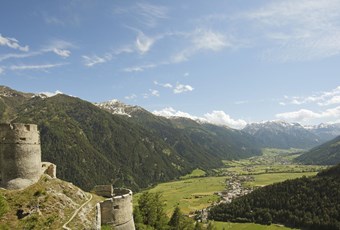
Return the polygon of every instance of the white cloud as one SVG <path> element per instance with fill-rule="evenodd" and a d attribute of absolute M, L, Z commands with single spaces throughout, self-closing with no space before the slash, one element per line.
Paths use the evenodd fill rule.
<path fill-rule="evenodd" d="M 112 55 L 111 54 L 107 54 L 102 57 L 100 57 L 96 55 L 90 56 L 92 57 L 84 55 L 82 57 L 84 61 L 84 64 L 89 67 L 91 67 L 98 64 L 103 63 L 104 63 L 111 60 L 112 59 Z"/>
<path fill-rule="evenodd" d="M 300 105 L 307 104 L 316 104 L 320 106 L 327 106 L 329 105 L 340 104 L 340 86 L 337 87 L 329 91 L 325 91 L 313 94 L 314 95 L 302 97 L 295 96 L 291 97 L 287 96 L 284 97 L 284 101 L 279 103 L 288 104 Z"/>
<path fill-rule="evenodd" d="M 195 47 L 195 49 L 199 50 L 203 49 L 215 51 L 218 51 L 222 49 L 227 46 L 231 46 L 231 45 L 227 43 L 225 36 L 219 33 L 206 30 L 205 30 L 200 29 L 196 30 L 194 34 L 193 43 Z"/>
<path fill-rule="evenodd" d="M 158 21 L 161 19 L 165 19 L 168 18 L 167 13 L 168 13 L 168 9 L 166 7 L 157 5 L 153 5 L 148 3 L 138 3 L 137 6 L 137 14 L 140 15 L 142 19 L 141 22 L 149 27 L 154 27 L 158 25 Z"/>
<path fill-rule="evenodd" d="M 159 91 L 157 90 L 149 89 L 151 90 L 149 90 L 152 96 L 154 96 L 159 97 L 160 95 Z"/>
<path fill-rule="evenodd" d="M 340 20 L 340 4 L 339 0 L 301 0 L 299 1 L 291 0 L 285 1 L 275 1 L 259 9 L 239 15 L 242 19 L 246 18 L 256 30 L 255 33 L 261 33 L 260 39 L 268 43 L 272 41 L 272 48 L 267 49 L 263 54 L 263 58 L 267 60 L 275 60 L 284 62 L 291 61 L 306 61 L 316 59 L 321 59 L 340 54 L 340 25 L 336 22 Z"/>
<path fill-rule="evenodd" d="M 173 117 L 181 117 L 188 118 L 194 120 L 198 120 L 201 118 L 194 116 L 193 116 L 188 113 L 183 112 L 181 111 L 177 111 L 171 107 L 167 107 L 163 109 L 158 111 L 157 110 L 153 111 L 153 115 L 154 114 L 158 116 L 163 116 L 168 118 Z"/>
<path fill-rule="evenodd" d="M 297 111 L 282 113 L 276 114 L 276 117 L 280 119 L 298 122 L 309 121 L 314 119 L 331 118 L 340 118 L 340 106 L 333 108 L 320 112 L 314 112 L 310 110 L 305 109 L 301 109 Z"/>
<path fill-rule="evenodd" d="M 154 64 L 147 64 L 149 65 L 144 65 L 138 66 L 128 67 L 122 70 L 125 72 L 142 72 L 146 69 L 154 68 L 158 65 Z"/>
<path fill-rule="evenodd" d="M 71 43 L 63 40 L 59 40 L 55 39 L 56 40 L 52 40 L 48 45 L 43 48 L 42 52 L 52 52 L 64 58 L 66 58 L 70 56 L 71 54 L 71 50 L 70 52 L 69 48 L 73 48 L 75 46 Z"/>
<path fill-rule="evenodd" d="M 176 54 L 171 58 L 172 62 L 177 63 L 186 61 L 192 56 L 196 54 L 201 51 L 207 50 L 216 52 L 221 50 L 227 47 L 233 47 L 233 45 L 231 41 L 233 39 L 227 39 L 226 36 L 218 32 L 214 32 L 210 30 L 201 29 L 197 29 L 191 33 L 185 35 L 185 37 L 189 37 L 191 41 L 191 45 Z"/>
<path fill-rule="evenodd" d="M 0 62 L 8 59 L 15 58 L 24 58 L 40 55 L 43 53 L 41 52 L 29 52 L 27 53 L 10 53 L 2 55 L 0 55 Z"/>
<path fill-rule="evenodd" d="M 146 36 L 144 33 L 140 32 L 139 33 L 136 39 L 136 47 L 139 53 L 144 54 L 148 52 L 153 44 L 154 44 L 155 40 L 156 39 Z"/>
<path fill-rule="evenodd" d="M 177 83 L 177 84 L 173 90 L 174 93 L 177 94 L 183 93 L 186 92 L 193 91 L 194 89 L 193 87 L 189 85 L 185 85 Z"/>
<path fill-rule="evenodd" d="M 189 76 L 189 72 L 186 72 L 186 74 L 185 72 L 183 76 L 185 77 Z"/>
<path fill-rule="evenodd" d="M 0 67 L 0 75 L 4 73 L 4 68 Z"/>
<path fill-rule="evenodd" d="M 232 119 L 229 115 L 222 111 L 213 111 L 210 113 L 206 113 L 203 117 L 199 117 L 191 115 L 188 113 L 176 110 L 171 107 L 168 107 L 158 111 L 157 110 L 152 113 L 158 116 L 163 116 L 168 118 L 173 117 L 182 117 L 191 119 L 206 123 L 209 123 L 221 126 L 226 126 L 239 129 L 243 128 L 247 123 L 243 120 L 240 119 L 236 120 Z"/>
<path fill-rule="evenodd" d="M 51 64 L 35 65 L 14 65 L 10 66 L 10 69 L 13 70 L 44 70 L 61 66 L 67 65 L 69 63 L 54 63 L 56 64 Z"/>
<path fill-rule="evenodd" d="M 208 123 L 211 123 L 217 125 L 227 126 L 240 129 L 246 126 L 247 122 L 243 120 L 239 119 L 235 120 L 233 119 L 227 114 L 223 111 L 213 111 L 210 113 L 206 113 L 204 116 Z"/>
<path fill-rule="evenodd" d="M 132 94 L 128 96 L 123 97 L 128 100 L 132 100 L 138 97 L 136 96 L 138 95 Z"/>
<path fill-rule="evenodd" d="M 154 84 L 165 88 L 173 88 L 172 84 L 168 83 L 160 83 L 156 81 L 154 81 Z"/>
<path fill-rule="evenodd" d="M 27 46 L 20 46 L 18 40 L 14 38 L 3 37 L 0 33 L 0 45 L 2 46 L 6 46 L 10 48 L 15 49 L 26 52 L 29 51 L 29 46 L 25 45 Z"/>
<path fill-rule="evenodd" d="M 69 57 L 71 53 L 71 51 L 65 49 L 61 49 L 55 48 L 54 47 L 53 52 L 62 57 Z"/>

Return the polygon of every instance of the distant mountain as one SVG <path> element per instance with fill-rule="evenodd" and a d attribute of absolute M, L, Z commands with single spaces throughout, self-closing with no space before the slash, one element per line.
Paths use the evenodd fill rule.
<path fill-rule="evenodd" d="M 319 139 L 323 141 L 323 142 L 331 140 L 340 135 L 340 125 L 339 123 L 333 124 L 325 124 L 323 123 L 318 125 L 310 127 L 309 126 L 309 130 L 321 138 Z"/>
<path fill-rule="evenodd" d="M 229 204 L 221 204 L 213 207 L 209 213 L 209 218 L 219 221 L 246 222 L 254 222 L 264 224 L 276 223 L 285 225 L 289 227 L 305 229 L 313 229 L 318 230 L 322 229 L 333 230 L 340 230 L 340 222 L 339 218 L 340 214 L 340 164 L 320 173 L 314 177 L 303 177 L 298 179 L 290 180 L 260 188 L 249 194 L 234 200 Z"/>
<path fill-rule="evenodd" d="M 42 153 L 42 160 L 52 162 L 58 165 L 58 177 L 70 181 L 88 191 L 96 184 L 114 183 L 115 186 L 126 186 L 135 190 L 146 187 L 159 182 L 171 180 L 187 173 L 196 168 L 207 170 L 222 166 L 221 159 L 238 159 L 260 153 L 255 144 L 252 137 L 239 131 L 226 128 L 203 125 L 191 120 L 176 119 L 174 120 L 156 116 L 140 107 L 124 105 L 116 101 L 95 105 L 75 97 L 60 94 L 50 97 L 18 92 L 2 86 L 3 91 L 0 95 L 1 109 L 0 118 L 1 122 L 21 122 L 38 124 L 41 133 Z"/>
<path fill-rule="evenodd" d="M 210 167 L 206 163 L 213 164 L 218 168 L 220 159 L 238 159 L 260 154 L 259 149 L 251 136 L 238 130 L 207 124 L 203 124 L 187 118 L 178 117 L 169 119 L 161 116 L 157 116 L 138 106 L 129 106 L 115 100 L 97 104 L 97 106 L 114 114 L 121 114 L 131 118 L 130 120 L 146 128 L 162 139 L 176 150 L 179 154 L 190 162 L 201 167 Z"/>
<path fill-rule="evenodd" d="M 303 126 L 297 123 L 290 123 L 283 121 L 269 121 L 261 123 L 252 123 L 247 125 L 242 131 L 246 132 L 254 137 L 260 146 L 264 147 L 281 148 L 286 149 L 290 148 L 309 149 L 332 139 L 339 135 L 340 135 L 340 124 L 322 124 L 315 126 Z"/>
<path fill-rule="evenodd" d="M 328 165 L 332 165 L 340 163 L 340 136 L 339 136 L 334 139 L 314 148 L 295 159 L 297 161 L 301 163 L 307 164 Z"/>
<path fill-rule="evenodd" d="M 243 131 L 253 136 L 261 146 L 265 147 L 280 148 L 285 149 L 292 148 L 307 149 L 315 146 L 322 143 L 319 136 L 297 123 L 289 123 L 282 121 L 270 121 L 262 123 L 255 123 L 249 124 L 241 131 Z"/>

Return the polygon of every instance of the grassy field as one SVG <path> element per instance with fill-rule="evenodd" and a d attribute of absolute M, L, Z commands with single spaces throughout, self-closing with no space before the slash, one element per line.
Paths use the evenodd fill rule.
<path fill-rule="evenodd" d="M 206 172 L 200 169 L 196 169 L 192 171 L 193 172 L 184 176 L 180 177 L 180 179 L 185 179 L 194 178 L 206 176 Z"/>
<path fill-rule="evenodd" d="M 262 225 L 251 223 L 238 223 L 220 222 L 214 222 L 215 226 L 216 226 L 217 230 L 257 230 L 291 230 L 291 228 L 289 228 L 279 225 L 271 224 L 273 225 Z"/>
<path fill-rule="evenodd" d="M 259 186 L 264 186 L 279 182 L 285 181 L 285 180 L 298 178 L 304 176 L 313 176 L 317 174 L 317 172 L 303 172 L 301 173 L 272 173 L 256 175 L 252 176 L 254 177 L 254 181 L 248 182 L 245 183 L 245 186 L 252 186 L 250 187 Z"/>
<path fill-rule="evenodd" d="M 226 177 L 204 177 L 200 178 L 194 178 L 183 180 L 165 183 L 160 184 L 153 188 L 148 191 L 153 192 L 161 192 L 166 204 L 166 211 L 168 215 L 171 215 L 175 206 L 179 205 L 183 213 L 189 213 L 193 211 L 205 208 L 211 205 L 211 204 L 219 199 L 218 195 L 214 195 L 215 192 L 221 191 L 225 188 L 226 182 L 225 183 Z M 139 194 L 136 194 L 134 197 L 135 203 L 138 200 Z"/>

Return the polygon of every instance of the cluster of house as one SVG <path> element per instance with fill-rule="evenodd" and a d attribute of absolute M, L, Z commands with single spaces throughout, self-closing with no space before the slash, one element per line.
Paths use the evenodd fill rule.
<path fill-rule="evenodd" d="M 253 191 L 253 188 L 243 186 L 242 184 L 249 181 L 253 181 L 254 179 L 253 177 L 249 176 L 240 176 L 232 173 L 230 179 L 225 180 L 227 181 L 226 189 L 222 191 L 217 193 L 222 199 L 221 199 L 220 203 L 229 203 L 234 199 L 238 197 L 243 196 Z"/>

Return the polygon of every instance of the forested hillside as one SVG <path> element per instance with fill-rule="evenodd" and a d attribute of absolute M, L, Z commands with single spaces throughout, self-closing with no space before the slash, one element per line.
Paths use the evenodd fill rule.
<path fill-rule="evenodd" d="M 340 229 L 340 164 L 334 167 L 318 174 L 317 176 L 308 178 L 304 177 L 275 184 L 258 189 L 251 193 L 235 200 L 229 204 L 221 204 L 212 208 L 209 214 L 211 219 L 222 221 L 243 222 L 254 222 L 263 224 L 278 223 L 283 224 L 287 226 L 308 229 L 326 229 L 324 230 Z"/>
<path fill-rule="evenodd" d="M 340 136 L 338 136 L 338 137 L 332 140 L 314 148 L 298 157 L 296 161 L 304 164 L 308 164 L 327 165 L 332 165 L 340 163 Z"/>
<path fill-rule="evenodd" d="M 222 166 L 221 159 L 237 159 L 260 153 L 255 144 L 243 140 L 238 132 L 226 129 L 218 132 L 210 131 L 194 121 L 188 121 L 181 125 L 177 122 L 164 118 L 155 116 L 141 108 L 131 117 L 113 114 L 81 99 L 60 94 L 52 97 L 45 97 L 41 95 L 25 94 L 4 87 L 0 97 L 3 110 L 0 117 L 3 122 L 21 122 L 38 124 L 41 133 L 42 155 L 43 160 L 57 164 L 59 178 L 70 181 L 86 190 L 90 189 L 96 184 L 103 184 L 112 183 L 116 186 L 127 186 L 135 190 L 149 186 L 155 183 L 174 179 L 189 172 L 195 168 L 210 169 Z M 229 134 L 222 135 L 223 131 Z M 191 122 L 193 126 L 187 125 Z"/>

